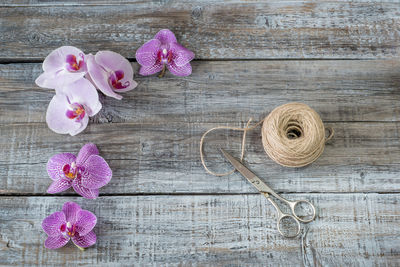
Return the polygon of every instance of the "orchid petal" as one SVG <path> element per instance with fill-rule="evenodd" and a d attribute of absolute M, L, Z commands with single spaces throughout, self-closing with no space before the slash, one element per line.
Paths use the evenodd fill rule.
<path fill-rule="evenodd" d="M 132 80 L 128 82 L 130 83 L 129 84 L 128 86 L 124 88 L 114 89 L 115 90 L 118 92 L 126 92 L 132 90 L 137 87 L 138 83 L 136 81 Z M 126 80 L 125 82 L 122 82 L 122 84 L 128 84 Z"/>
<path fill-rule="evenodd" d="M 141 46 L 136 52 L 136 59 L 138 63 L 142 66 L 144 66 L 148 67 L 152 66 L 156 63 L 157 59 L 157 54 L 160 48 L 161 43 L 160 41 L 156 39 L 152 39 Z"/>
<path fill-rule="evenodd" d="M 185 64 L 187 65 L 182 66 L 178 66 L 173 62 L 167 65 L 169 71 L 173 74 L 177 76 L 186 76 L 190 75 L 192 71 L 192 67 L 191 67 L 190 63 Z"/>
<path fill-rule="evenodd" d="M 82 51 L 74 47 L 68 46 L 63 46 L 51 52 L 45 59 L 42 66 L 44 71 L 35 81 L 37 85 L 41 87 L 54 89 L 82 78 L 86 74 L 87 70 L 85 60 L 86 62 L 85 56 Z M 68 69 L 71 63 L 71 57 L 74 61 L 78 60 L 79 66 L 75 65 L 77 68 L 76 70 L 70 71 Z"/>
<path fill-rule="evenodd" d="M 139 73 L 141 75 L 146 76 L 154 74 L 160 72 L 163 68 L 163 64 L 159 63 L 157 63 L 154 65 L 149 67 L 143 66 L 140 68 Z"/>
<path fill-rule="evenodd" d="M 70 73 L 68 71 L 64 70 L 60 70 L 57 72 L 45 72 L 40 75 L 35 81 L 35 82 L 39 87 L 52 89 L 56 89 L 56 91 L 58 91 L 57 87 L 58 88 L 83 78 L 85 74 L 84 72 Z"/>
<path fill-rule="evenodd" d="M 85 116 L 79 123 L 82 125 L 79 128 L 71 130 L 69 133 L 71 136 L 74 136 L 80 133 L 84 130 L 85 130 L 87 126 L 89 121 L 89 117 L 87 116 Z"/>
<path fill-rule="evenodd" d="M 177 43 L 173 43 L 170 45 L 170 49 L 173 55 L 173 61 L 176 66 L 180 67 L 185 65 L 191 61 L 194 57 L 195 56 L 194 53 L 181 45 Z"/>
<path fill-rule="evenodd" d="M 63 94 L 56 94 L 52 99 L 49 104 L 46 115 L 46 121 L 50 129 L 57 133 L 61 134 L 65 134 L 70 133 L 68 134 L 74 135 L 82 131 L 86 128 L 88 121 L 87 115 L 83 120 L 78 122 L 74 120 L 70 119 L 66 116 L 66 112 L 68 108 L 69 104 L 67 96 Z"/>
<path fill-rule="evenodd" d="M 61 247 L 62 247 L 67 244 L 70 238 L 63 235 L 60 235 L 56 236 L 49 236 L 46 240 L 44 244 L 46 248 L 51 249 L 57 249 Z"/>
<path fill-rule="evenodd" d="M 122 74 L 122 77 L 119 78 L 119 82 L 124 85 L 126 84 L 126 88 L 116 89 L 111 87 L 112 90 L 120 92 L 124 92 L 129 91 L 135 88 L 137 84 L 133 79 L 133 74 L 134 74 L 132 66 L 130 62 L 124 57 L 117 53 L 110 51 L 99 51 L 95 56 L 95 60 L 97 64 L 98 64 L 104 68 L 109 72 L 118 72 Z"/>
<path fill-rule="evenodd" d="M 105 160 L 100 156 L 96 155 L 92 155 L 87 160 L 84 165 L 84 171 L 82 174 L 81 182 L 83 186 L 89 189 L 97 189 L 104 186 L 111 180 L 112 176 L 112 172 L 109 166 Z"/>
<path fill-rule="evenodd" d="M 52 182 L 52 183 L 48 189 L 47 190 L 48 193 L 53 194 L 58 193 L 64 191 L 68 189 L 72 186 L 72 180 L 67 178 L 62 178 L 60 179 Z"/>
<path fill-rule="evenodd" d="M 87 67 L 88 65 L 88 70 L 90 77 L 90 78 L 94 83 L 98 89 L 106 95 L 117 99 L 121 101 L 122 97 L 114 92 L 109 83 L 108 78 L 107 72 L 98 64 L 95 62 L 94 58 L 90 58 L 89 57 Z"/>
<path fill-rule="evenodd" d="M 42 227 L 45 232 L 48 236 L 57 236 L 61 234 L 61 232 L 60 227 L 64 224 L 66 223 L 66 217 L 64 213 L 65 212 L 60 211 L 52 214 L 45 218 L 42 223 Z"/>
<path fill-rule="evenodd" d="M 48 82 L 52 85 L 54 83 L 55 83 L 55 87 L 51 87 L 55 89 L 57 90 L 55 91 L 59 91 L 59 88 L 69 84 L 73 83 L 78 80 L 83 79 L 83 78 L 86 74 L 86 72 L 79 72 L 73 73 L 69 72 L 66 70 L 62 70 L 58 72 L 54 75 L 55 82 L 51 81 Z"/>
<path fill-rule="evenodd" d="M 93 199 L 97 198 L 99 194 L 99 190 L 97 189 L 89 189 L 83 186 L 80 178 L 75 178 L 72 185 L 76 193 L 77 193 L 83 197 L 89 199 Z"/>
<path fill-rule="evenodd" d="M 91 155 L 98 155 L 99 153 L 99 152 L 96 145 L 92 143 L 87 143 L 89 144 L 85 144 L 80 150 L 76 159 L 76 163 L 79 165 L 84 164 Z"/>
<path fill-rule="evenodd" d="M 56 71 L 64 68 L 66 63 L 66 59 L 68 55 L 73 55 L 78 59 L 83 57 L 83 61 L 84 59 L 84 54 L 82 51 L 75 47 L 71 46 L 63 46 L 61 47 L 56 49 L 51 52 L 45 59 L 42 66 L 44 71 L 47 72 L 56 72 Z"/>
<path fill-rule="evenodd" d="M 99 112 L 102 106 L 99 100 L 99 97 L 95 87 L 86 79 L 81 79 L 74 82 L 64 86 L 60 90 L 66 95 L 67 95 L 70 103 L 78 103 L 85 106 L 85 111 L 89 116 L 93 116 Z"/>
<path fill-rule="evenodd" d="M 155 35 L 154 39 L 158 39 L 161 43 L 163 45 L 168 45 L 172 43 L 177 42 L 176 38 L 173 32 L 168 29 L 164 29 L 162 30 L 161 30 Z"/>
<path fill-rule="evenodd" d="M 85 248 L 89 247 L 95 244 L 97 239 L 96 234 L 92 231 L 90 231 L 90 232 L 83 236 L 79 235 L 79 233 L 78 233 L 74 236 L 71 238 L 75 245 L 79 246 L 77 247 Z"/>
<path fill-rule="evenodd" d="M 77 215 L 75 225 L 74 223 L 75 229 L 75 230 L 80 236 L 84 236 L 90 232 L 93 229 L 97 222 L 97 218 L 96 217 L 92 212 L 85 210 L 80 210 Z"/>
<path fill-rule="evenodd" d="M 131 64 L 126 58 L 119 54 L 115 52 L 111 51 L 100 51 L 96 53 L 95 58 L 96 63 L 97 63 L 103 67 L 108 71 L 112 71 L 123 70 L 124 72 L 125 78 L 129 79 L 133 79 L 133 69 Z"/>
<path fill-rule="evenodd" d="M 74 154 L 70 153 L 62 153 L 55 155 L 50 158 L 47 164 L 47 172 L 51 179 L 55 181 L 65 177 L 63 170 L 63 166 L 67 164 L 70 164 L 76 160 L 76 156 Z"/>
<path fill-rule="evenodd" d="M 75 224 L 75 223 L 77 220 L 78 214 L 81 210 L 81 208 L 77 203 L 73 202 L 65 202 L 63 206 L 62 211 L 65 215 L 66 221 L 72 223 L 70 224 Z"/>
<path fill-rule="evenodd" d="M 35 81 L 36 85 L 43 88 L 47 88 L 52 89 L 56 88 L 57 84 L 56 73 L 54 72 L 43 72 Z"/>

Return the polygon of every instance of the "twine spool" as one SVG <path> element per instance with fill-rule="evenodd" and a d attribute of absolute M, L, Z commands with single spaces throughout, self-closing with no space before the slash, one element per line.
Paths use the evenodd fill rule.
<path fill-rule="evenodd" d="M 204 133 L 200 141 L 200 153 L 202 164 L 208 173 L 218 176 L 222 176 L 230 174 L 234 172 L 234 170 L 224 173 L 216 173 L 208 169 L 205 163 L 202 149 L 205 137 L 208 133 L 217 129 L 227 129 L 243 131 L 241 160 L 243 160 L 244 154 L 245 139 L 247 131 L 252 130 L 262 123 L 262 142 L 264 149 L 270 158 L 282 166 L 291 167 L 301 167 L 312 163 L 322 154 L 326 142 L 330 140 L 333 136 L 334 132 L 332 128 L 327 128 L 330 136 L 326 137 L 325 127 L 318 113 L 305 104 L 299 103 L 289 103 L 276 108 L 264 119 L 257 123 L 253 127 L 249 127 L 251 119 L 247 122 L 246 128 L 242 128 L 219 126 L 211 129 Z"/>
<path fill-rule="evenodd" d="M 275 108 L 264 120 L 261 131 L 262 135 L 262 141 L 265 151 L 271 159 L 283 166 L 290 167 L 301 167 L 312 163 L 321 155 L 324 149 L 326 141 L 332 138 L 333 133 L 332 129 L 328 138 L 325 137 L 325 127 L 318 113 L 305 104 L 299 103 L 289 103 Z"/>

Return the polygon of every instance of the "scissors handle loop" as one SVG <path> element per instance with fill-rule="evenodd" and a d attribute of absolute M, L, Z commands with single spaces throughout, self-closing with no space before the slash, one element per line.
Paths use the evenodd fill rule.
<path fill-rule="evenodd" d="M 306 223 L 310 222 L 314 220 L 316 215 L 316 211 L 314 205 L 310 202 L 306 200 L 299 200 L 297 201 L 287 201 L 288 205 L 289 205 L 293 215 L 297 220 L 301 222 Z M 305 215 L 301 214 L 299 210 L 298 212 L 296 208 L 298 208 L 305 211 Z"/>
<path fill-rule="evenodd" d="M 299 235 L 300 233 L 300 229 L 301 229 L 299 220 L 297 219 L 292 215 L 288 214 L 282 214 L 282 212 L 278 219 L 277 224 L 277 228 L 280 234 L 285 237 L 288 238 L 293 238 Z"/>
<path fill-rule="evenodd" d="M 292 214 L 288 214 L 283 212 L 282 211 L 277 204 L 271 197 L 269 193 L 263 192 L 262 193 L 276 209 L 278 217 L 277 224 L 277 229 L 281 235 L 287 238 L 292 238 L 298 236 L 300 233 L 301 225 L 300 227 L 300 222 L 306 223 L 310 222 L 314 219 L 316 215 L 315 208 L 309 201 L 304 200 L 294 201 L 290 201 L 278 195 L 278 199 L 288 204 L 291 210 Z M 302 208 L 307 210 L 305 215 L 300 214 L 296 211 L 296 207 L 302 205 L 304 206 Z"/>

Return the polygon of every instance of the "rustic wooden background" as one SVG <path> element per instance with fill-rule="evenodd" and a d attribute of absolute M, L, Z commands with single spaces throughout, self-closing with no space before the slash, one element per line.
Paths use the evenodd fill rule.
<path fill-rule="evenodd" d="M 400 266 L 400 1 L 234 1 L 127 1 L 97 1 L 4 0 L 0 7 L 0 266 L 117 266 L 122 265 L 185 266 Z M 134 57 L 137 48 L 162 28 L 172 29 L 181 43 L 196 53 L 192 75 L 183 79 L 168 74 L 163 78 L 134 76 L 140 86 L 125 95 L 122 101 L 103 97 L 104 107 L 84 132 L 76 137 L 55 134 L 45 125 L 45 111 L 54 91 L 36 87 L 34 80 L 41 72 L 41 62 L 50 51 L 62 45 L 77 46 L 87 53 L 111 49 L 130 59 L 134 68 L 139 69 Z M 305 226 L 300 237 L 286 240 L 275 231 L 275 210 L 239 173 L 220 178 L 208 175 L 201 166 L 198 147 L 201 134 L 209 128 L 219 125 L 243 126 L 250 116 L 260 120 L 276 106 L 292 101 L 304 102 L 318 111 L 326 125 L 334 127 L 336 134 L 321 157 L 311 166 L 295 169 L 281 167 L 270 160 L 263 151 L 259 129 L 250 133 L 246 145 L 246 164 L 275 189 L 291 199 L 304 198 L 313 202 L 319 210 L 316 220 Z M 77 152 L 85 142 L 95 142 L 114 172 L 112 182 L 101 190 L 101 196 L 95 200 L 86 200 L 69 191 L 55 196 L 45 193 L 50 183 L 45 167 L 48 158 L 59 152 Z M 41 227 L 42 218 L 60 209 L 65 201 L 75 201 L 98 216 L 97 244 L 83 252 L 71 245 L 55 251 L 46 250 L 43 245 L 46 236 Z M 223 146 L 239 156 L 240 132 L 222 131 L 209 136 L 205 149 L 208 161 L 214 170 L 227 170 L 229 165 L 215 148 Z"/>

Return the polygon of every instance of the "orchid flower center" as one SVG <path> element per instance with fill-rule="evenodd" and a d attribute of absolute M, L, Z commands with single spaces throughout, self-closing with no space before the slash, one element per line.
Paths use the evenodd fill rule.
<path fill-rule="evenodd" d="M 80 122 L 85 116 L 85 110 L 84 106 L 78 103 L 71 103 L 73 104 L 69 104 L 68 110 L 66 112 L 66 116 L 70 119 L 75 119 L 76 122 Z"/>
<path fill-rule="evenodd" d="M 78 173 L 78 169 L 75 162 L 70 163 L 72 164 L 66 164 L 63 166 L 63 170 L 65 177 L 70 179 L 74 179 L 76 178 Z"/>
<path fill-rule="evenodd" d="M 83 59 L 78 62 L 75 55 L 67 55 L 66 60 L 66 69 L 71 72 L 75 72 L 81 69 L 82 65 L 83 67 L 84 59 L 83 61 L 84 55 L 82 54 L 78 55 Z"/>
<path fill-rule="evenodd" d="M 111 71 L 109 74 L 109 82 L 114 89 L 122 89 L 126 88 L 131 84 L 129 83 L 131 82 L 127 81 L 123 84 L 122 85 L 121 81 L 124 77 L 124 73 L 122 70 L 118 70 L 116 71 Z"/>
<path fill-rule="evenodd" d="M 158 51 L 157 56 L 159 62 L 163 64 L 166 64 L 171 62 L 172 61 L 172 57 L 173 55 L 171 50 L 166 50 L 168 49 L 164 48 L 163 49 Z"/>
<path fill-rule="evenodd" d="M 61 231 L 63 235 L 69 236 L 71 237 L 75 235 L 75 225 L 73 225 L 69 222 L 68 222 L 65 224 L 61 225 L 60 230 Z"/>

